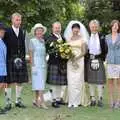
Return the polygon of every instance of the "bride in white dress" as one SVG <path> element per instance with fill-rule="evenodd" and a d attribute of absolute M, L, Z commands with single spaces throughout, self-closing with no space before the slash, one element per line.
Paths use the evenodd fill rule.
<path fill-rule="evenodd" d="M 71 45 L 73 54 L 74 54 L 74 57 L 69 60 L 67 64 L 67 70 L 68 88 L 68 107 L 78 107 L 79 105 L 86 106 L 89 104 L 88 98 L 86 94 L 85 84 L 84 79 L 84 56 L 86 52 L 88 36 L 88 31 L 87 33 L 86 29 L 83 24 L 78 21 L 71 21 L 68 25 L 65 31 L 64 36 L 66 39 L 69 45 Z"/>

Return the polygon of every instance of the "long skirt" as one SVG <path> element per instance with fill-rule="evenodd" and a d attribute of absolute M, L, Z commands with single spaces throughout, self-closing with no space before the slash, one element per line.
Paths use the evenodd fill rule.
<path fill-rule="evenodd" d="M 85 84 L 84 79 L 84 57 L 81 58 L 75 62 L 78 64 L 78 68 L 75 68 L 70 60 L 68 62 L 67 66 L 67 70 L 68 86 L 68 104 L 71 105 L 76 105 L 76 106 L 80 105 L 87 106 L 89 103 L 88 97 L 87 97 Z"/>

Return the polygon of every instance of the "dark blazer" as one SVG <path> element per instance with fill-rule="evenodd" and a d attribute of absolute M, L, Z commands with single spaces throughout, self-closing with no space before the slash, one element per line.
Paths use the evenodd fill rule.
<path fill-rule="evenodd" d="M 6 33 L 4 39 L 6 41 L 4 41 L 7 47 L 7 55 L 8 59 L 12 59 L 11 58 L 16 56 L 16 55 L 23 58 L 24 60 L 25 56 L 25 36 L 22 29 L 19 30 L 19 33 L 18 38 L 12 28 L 11 26 L 10 28 L 8 28 L 6 29 Z M 18 49 L 19 47 L 19 51 L 18 53 Z"/>
<path fill-rule="evenodd" d="M 100 58 L 104 61 L 105 61 L 108 50 L 108 47 L 105 39 L 105 35 L 104 35 L 100 33 L 99 32 L 99 37 L 101 50 Z M 89 50 L 88 48 L 88 51 L 85 57 L 87 59 L 91 58 L 90 57 Z"/>
<path fill-rule="evenodd" d="M 51 53 L 53 54 L 49 54 L 49 59 L 48 64 L 59 64 L 61 62 L 66 61 L 62 59 L 59 55 L 60 54 L 55 53 Z M 52 42 L 58 39 L 54 34 L 52 34 L 48 37 L 47 38 L 45 41 L 46 41 L 46 50 L 48 54 L 50 52 L 48 52 L 50 48 L 51 47 L 49 47 L 51 43 Z M 62 38 L 64 41 L 66 40 L 62 37 Z M 57 56 L 55 55 L 57 54 Z"/>
<path fill-rule="evenodd" d="M 7 27 L 4 39 L 5 45 L 6 43 L 7 51 L 7 71 L 8 75 L 7 76 L 6 83 L 21 83 L 28 82 L 28 78 L 27 65 L 25 59 L 25 36 L 22 29 L 19 30 L 19 33 L 18 38 L 16 35 L 12 28 L 12 27 L 8 28 Z M 14 63 L 14 59 L 17 57 L 18 57 L 22 59 L 23 63 L 23 64 L 22 68 L 18 70 L 18 68 L 17 70 Z"/>

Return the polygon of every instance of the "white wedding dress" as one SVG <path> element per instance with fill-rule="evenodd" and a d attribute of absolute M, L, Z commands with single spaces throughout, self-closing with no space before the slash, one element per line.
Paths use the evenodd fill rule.
<path fill-rule="evenodd" d="M 84 58 L 85 50 L 84 46 L 85 44 L 80 37 L 78 40 L 72 40 L 68 41 L 68 45 L 69 43 L 72 47 L 72 51 L 76 57 L 76 59 L 74 61 L 70 59 L 67 64 L 67 70 L 68 86 L 68 107 L 78 107 L 79 105 L 86 106 L 89 104 L 88 98 L 86 94 L 86 91 L 84 79 Z"/>

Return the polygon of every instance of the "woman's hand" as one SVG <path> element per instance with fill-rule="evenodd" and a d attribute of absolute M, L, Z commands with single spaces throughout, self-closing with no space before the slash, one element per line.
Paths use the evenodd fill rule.
<path fill-rule="evenodd" d="M 33 54 L 31 50 L 29 53 L 29 59 L 30 65 L 33 65 L 33 61 L 32 58 L 33 60 L 32 55 Z"/>

